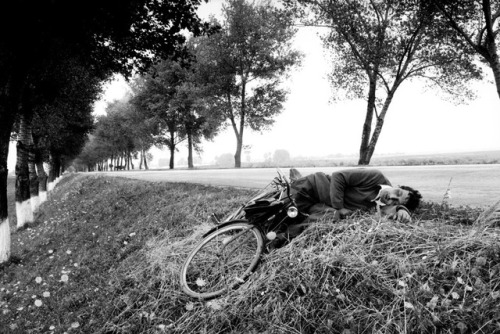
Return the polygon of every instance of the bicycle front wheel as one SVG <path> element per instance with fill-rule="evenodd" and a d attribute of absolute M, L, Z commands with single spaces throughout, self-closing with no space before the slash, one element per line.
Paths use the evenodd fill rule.
<path fill-rule="evenodd" d="M 235 221 L 209 234 L 192 250 L 181 269 L 180 280 L 183 291 L 193 297 L 207 299 L 219 296 L 241 284 L 248 277 L 258 264 L 264 246 L 263 237 L 259 229 L 245 221 Z"/>

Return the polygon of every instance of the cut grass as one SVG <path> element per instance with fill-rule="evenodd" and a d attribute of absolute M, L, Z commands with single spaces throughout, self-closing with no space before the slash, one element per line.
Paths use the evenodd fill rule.
<path fill-rule="evenodd" d="M 221 215 L 248 199 L 250 191 L 185 184 L 155 183 L 77 174 L 65 177 L 58 185 L 40 211 L 35 225 L 12 235 L 14 261 L 0 269 L 0 329 L 8 333 L 71 332 L 94 333 L 281 333 L 458 333 L 463 332 L 492 333 L 500 330 L 500 239 L 496 227 L 484 228 L 473 224 L 481 211 L 464 207 L 447 210 L 436 204 L 426 203 L 418 213 L 418 220 L 412 224 L 401 224 L 362 215 L 336 223 L 326 222 L 312 226 L 290 244 L 265 256 L 255 274 L 238 289 L 221 298 L 207 302 L 192 299 L 180 292 L 178 277 L 181 264 L 202 234 L 212 226 L 206 219 L 213 211 Z"/>

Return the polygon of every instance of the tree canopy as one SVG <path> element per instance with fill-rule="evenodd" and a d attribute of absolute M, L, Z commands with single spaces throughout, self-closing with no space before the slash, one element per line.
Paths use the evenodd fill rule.
<path fill-rule="evenodd" d="M 306 24 L 328 27 L 329 31 L 324 40 L 325 47 L 330 50 L 333 68 L 329 78 L 336 97 L 358 98 L 367 99 L 366 114 L 361 139 L 359 165 L 369 164 L 381 132 L 388 110 L 396 92 L 403 82 L 416 78 L 422 79 L 432 86 L 436 86 L 456 99 L 463 100 L 472 95 L 466 86 L 470 80 L 480 78 L 481 74 L 480 70 L 473 62 L 470 54 L 456 47 L 459 41 L 436 21 L 432 11 L 418 1 L 403 1 L 387 0 L 366 2 L 337 0 L 286 0 L 289 9 L 301 17 Z M 307 8 L 312 12 L 312 16 L 302 9 Z"/>
<path fill-rule="evenodd" d="M 494 77 L 498 95 L 500 98 L 500 60 L 498 54 L 498 48 L 497 44 L 498 40 L 500 9 L 500 2 L 488 0 L 427 0 L 423 2 L 437 13 L 445 24 L 449 26 L 456 34 L 457 40 L 461 42 L 455 45 L 465 52 L 474 53 L 478 55 L 482 61 L 486 62 L 491 69 Z"/>
<path fill-rule="evenodd" d="M 91 0 L 79 3 L 57 0 L 21 0 L 19 1 L 5 1 L 0 4 L 0 217 L 0 234 L 6 234 L 9 229 L 4 227 L 8 222 L 6 190 L 7 170 L 7 160 L 10 136 L 16 116 L 20 116 L 24 123 L 22 129 L 30 129 L 34 109 L 38 110 L 38 116 L 44 119 L 46 111 L 50 113 L 50 108 L 38 108 L 32 103 L 41 98 L 36 95 L 41 94 L 45 100 L 44 104 L 55 103 L 60 88 L 57 84 L 53 87 L 44 85 L 44 81 L 54 69 L 71 69 L 65 66 L 68 59 L 73 60 L 88 71 L 91 80 L 96 79 L 101 82 L 109 78 L 114 73 L 122 73 L 128 75 L 134 70 L 143 70 L 150 65 L 154 57 L 170 57 L 185 40 L 182 30 L 187 29 L 198 35 L 204 28 L 195 12 L 201 0 L 158 1 L 154 0 L 107 0 L 103 1 Z M 10 240 L 1 235 L 0 254 L 0 262 L 6 261 L 9 256 Z M 98 99 L 98 93 L 90 98 L 90 103 Z M 70 114 L 75 110 L 69 109 L 64 112 Z M 30 138 L 30 134 L 21 138 Z M 18 158 L 26 156 L 18 154 Z"/>

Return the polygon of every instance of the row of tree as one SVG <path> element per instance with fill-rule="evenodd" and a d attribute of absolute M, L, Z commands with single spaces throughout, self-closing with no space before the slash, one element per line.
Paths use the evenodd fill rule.
<path fill-rule="evenodd" d="M 55 0 L 2 1 L 0 8 L 0 264 L 9 260 L 11 243 L 7 204 L 7 160 L 10 138 L 14 135 L 17 140 L 16 199 L 17 226 L 21 227 L 33 220 L 32 202 L 36 202 L 40 190 L 46 191 L 46 173 L 43 162 L 50 163 L 52 179 L 59 173 L 65 159 L 73 157 L 79 153 L 93 124 L 91 113 L 94 102 L 99 99 L 103 84 L 116 72 L 128 76 L 134 71 L 145 71 L 154 59 L 170 57 L 181 50 L 186 38 L 183 30 L 191 30 L 195 35 L 209 30 L 209 25 L 201 22 L 195 12 L 201 0 L 158 1 L 154 0 L 111 0 L 105 1 L 91 0 L 78 4 Z"/>
<path fill-rule="evenodd" d="M 300 64 L 302 55 L 291 48 L 291 41 L 296 31 L 291 13 L 274 7 L 271 1 L 256 3 L 243 0 L 228 0 L 223 8 L 223 18 L 222 23 L 212 16 L 211 25 L 221 28 L 211 35 L 192 38 L 186 45 L 185 51 L 181 58 L 163 60 L 152 66 L 149 72 L 136 78 L 132 84 L 132 95 L 108 105 L 106 116 L 100 117 L 92 137 L 79 159 L 79 163 L 86 165 L 88 169 L 94 170 L 107 165 L 118 155 L 143 155 L 151 146 L 168 147 L 170 154 L 170 168 L 174 168 L 175 154 L 179 143 L 187 141 L 188 153 L 188 166 L 193 168 L 193 152 L 201 150 L 202 139 L 213 139 L 224 126 L 231 126 L 236 136 L 236 151 L 234 155 L 234 165 L 241 168 L 241 156 L 243 151 L 244 133 L 247 127 L 257 131 L 268 129 L 274 122 L 273 117 L 282 111 L 287 92 L 280 84 L 291 68 Z"/>
<path fill-rule="evenodd" d="M 483 79 L 485 64 L 491 68 L 500 97 L 500 64 L 497 53 L 498 19 L 500 15 L 500 2 L 487 0 L 282 0 L 280 11 L 267 2 L 257 5 L 239 1 L 228 1 L 223 11 L 223 22 L 213 21 L 222 27 L 218 34 L 192 40 L 183 63 L 164 62 L 142 79 L 145 87 L 138 92 L 144 103 L 135 104 L 147 123 L 156 118 L 158 128 L 146 130 L 155 137 L 149 144 L 164 145 L 170 148 L 172 169 L 176 145 L 187 138 L 190 127 L 185 121 L 188 116 L 197 121 L 197 126 L 206 127 L 206 132 L 193 134 L 197 145 L 188 142 L 190 158 L 193 146 L 199 148 L 200 137 L 212 138 L 222 126 L 231 125 L 236 137 L 235 167 L 240 167 L 244 132 L 246 126 L 258 131 L 268 128 L 273 124 L 273 117 L 282 111 L 287 92 L 279 88 L 280 80 L 292 66 L 300 64 L 301 55 L 291 49 L 290 42 L 295 32 L 291 25 L 298 23 L 309 26 L 323 27 L 329 31 L 322 41 L 331 54 L 332 71 L 329 76 L 335 99 L 363 99 L 367 101 L 359 152 L 358 165 L 369 165 L 392 102 L 402 84 L 416 80 L 426 82 L 429 87 L 457 103 L 463 102 L 475 96 L 469 85 L 472 81 Z M 175 67 L 187 69 L 189 75 L 179 75 Z M 112 149 L 105 159 L 116 156 Z"/>

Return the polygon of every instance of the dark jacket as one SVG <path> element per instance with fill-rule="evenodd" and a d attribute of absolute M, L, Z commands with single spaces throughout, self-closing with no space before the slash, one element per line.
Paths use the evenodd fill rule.
<path fill-rule="evenodd" d="M 374 200 L 380 189 L 380 185 L 387 185 L 392 186 L 388 179 L 377 169 L 370 169 L 360 168 L 358 169 L 349 169 L 335 172 L 330 176 L 320 172 L 303 177 L 295 181 L 292 185 L 292 190 L 299 210 L 307 212 L 312 205 L 319 203 L 325 204 L 338 210 L 344 208 L 351 210 L 362 209 L 368 209 L 375 206 Z"/>

